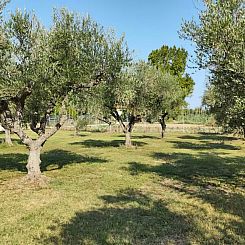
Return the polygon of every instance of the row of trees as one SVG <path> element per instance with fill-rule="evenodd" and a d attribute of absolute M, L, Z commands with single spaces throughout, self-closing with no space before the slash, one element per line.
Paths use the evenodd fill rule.
<path fill-rule="evenodd" d="M 165 58 L 159 54 L 157 66 L 149 55 L 149 63 L 143 62 L 133 63 L 128 49 L 123 37 L 119 38 L 112 32 L 108 32 L 89 17 L 83 17 L 65 10 L 54 10 L 52 26 L 48 29 L 44 28 L 33 13 L 17 11 L 11 14 L 9 19 L 5 20 L 1 18 L 0 31 L 0 116 L 2 127 L 16 134 L 29 150 L 29 154 L 27 166 L 28 174 L 28 179 L 35 180 L 42 178 L 40 167 L 40 156 L 41 150 L 47 140 L 59 130 L 66 120 L 66 109 L 71 104 L 76 105 L 76 109 L 87 113 L 91 113 L 107 120 L 114 118 L 121 126 L 126 138 L 125 142 L 126 146 L 131 146 L 131 133 L 136 122 L 140 121 L 143 117 L 150 121 L 157 120 L 161 123 L 163 132 L 166 126 L 165 121 L 166 116 L 176 112 L 184 103 L 184 97 L 192 91 L 193 83 L 189 76 L 184 74 L 187 54 L 183 49 L 169 48 L 169 57 Z M 58 121 L 53 128 L 47 129 L 48 120 L 53 113 L 59 111 Z M 31 138 L 24 129 L 26 124 L 29 124 L 30 129 L 38 135 L 36 139 Z M 183 53 L 182 62 L 177 62 L 179 53 Z M 1 12 L 7 1 L 0 1 Z M 171 67 L 164 67 L 167 61 Z M 178 73 L 172 71 L 177 67 Z M 128 119 L 125 123 L 124 117 Z"/>
<path fill-rule="evenodd" d="M 188 21 L 183 24 L 181 34 L 182 37 L 192 41 L 196 44 L 196 64 L 201 68 L 210 70 L 210 81 L 206 92 L 203 99 L 204 104 L 215 114 L 216 121 L 225 128 L 226 131 L 236 131 L 241 133 L 245 136 L 245 27 L 245 4 L 244 0 L 231 0 L 227 1 L 213 0 L 204 0 L 204 10 L 200 12 L 198 22 L 192 21 Z"/>
<path fill-rule="evenodd" d="M 121 74 L 119 78 L 109 83 L 106 82 L 94 88 L 84 97 L 78 94 L 77 97 L 78 103 L 78 108 L 86 108 L 88 113 L 96 115 L 96 117 L 108 122 L 114 119 L 119 123 L 125 136 L 125 144 L 127 147 L 131 146 L 131 134 L 135 124 L 143 119 L 149 122 L 159 121 L 162 127 L 162 138 L 166 127 L 165 121 L 166 115 L 174 115 L 176 112 L 176 108 L 180 107 L 183 103 L 183 92 L 178 81 L 178 78 L 168 73 L 164 73 L 155 67 L 144 62 L 140 62 L 126 68 Z M 85 103 L 85 107 L 80 105 Z"/>

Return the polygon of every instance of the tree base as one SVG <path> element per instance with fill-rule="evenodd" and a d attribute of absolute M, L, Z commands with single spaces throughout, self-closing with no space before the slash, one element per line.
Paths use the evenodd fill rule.
<path fill-rule="evenodd" d="M 43 175 L 41 175 L 37 177 L 34 178 L 28 175 L 27 175 L 22 178 L 22 182 L 27 185 L 35 186 L 40 187 L 45 187 L 49 184 L 50 180 L 50 178 Z"/>
<path fill-rule="evenodd" d="M 135 148 L 135 146 L 131 144 L 125 144 L 125 146 L 124 144 L 125 148 Z"/>
<path fill-rule="evenodd" d="M 25 177 L 20 177 L 13 179 L 11 179 L 7 181 L 4 183 L 6 191 L 7 190 L 15 190 L 20 191 L 24 189 L 37 189 L 48 188 L 50 180 L 50 178 L 43 176 L 39 179 L 34 181 L 29 179 L 28 176 L 23 176 Z"/>

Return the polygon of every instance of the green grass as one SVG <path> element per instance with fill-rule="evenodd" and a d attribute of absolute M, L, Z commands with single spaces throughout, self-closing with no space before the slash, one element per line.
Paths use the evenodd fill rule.
<path fill-rule="evenodd" d="M 47 142 L 43 150 L 42 159 L 42 169 L 45 175 L 51 178 L 50 184 L 45 188 L 34 187 L 18 184 L 21 177 L 26 174 L 25 165 L 27 158 L 27 152 L 24 146 L 20 145 L 16 139 L 13 147 L 0 146 L 0 244 L 133 244 L 245 244 L 245 226 L 244 222 L 245 214 L 245 197 L 244 184 L 245 170 L 245 141 L 235 139 L 231 137 L 211 134 L 167 134 L 164 140 L 158 139 L 158 135 L 150 135 L 134 134 L 133 141 L 138 146 L 132 149 L 127 149 L 122 146 L 124 139 L 122 135 L 102 133 L 83 133 L 79 136 L 75 136 L 70 132 L 60 132 Z"/>

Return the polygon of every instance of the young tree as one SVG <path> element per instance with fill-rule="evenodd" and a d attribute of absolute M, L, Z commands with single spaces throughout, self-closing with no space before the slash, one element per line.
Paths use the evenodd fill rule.
<path fill-rule="evenodd" d="M 163 139 L 166 126 L 166 117 L 175 117 L 176 108 L 180 107 L 183 103 L 183 92 L 178 81 L 177 77 L 169 74 L 170 73 L 165 73 L 153 67 L 148 67 L 148 76 L 151 82 L 149 84 L 149 91 L 145 100 L 147 101 L 146 106 L 146 117 L 150 120 L 156 121 L 156 120 L 160 123 L 161 127 L 161 136 Z"/>
<path fill-rule="evenodd" d="M 162 132 L 164 132 L 166 124 L 165 123 L 165 118 L 167 115 L 166 111 L 173 108 L 178 105 L 179 101 L 182 101 L 182 95 L 180 87 L 176 77 L 169 74 L 165 74 L 153 66 L 150 65 L 143 62 L 141 62 L 131 66 L 122 72 L 120 76 L 116 78 L 109 84 L 102 84 L 91 91 L 91 95 L 94 99 L 93 100 L 89 99 L 90 103 L 88 106 L 89 112 L 102 118 L 110 119 L 110 117 L 114 118 L 120 125 L 125 135 L 125 147 L 132 147 L 131 134 L 135 124 L 140 121 L 144 117 L 148 119 L 156 120 L 160 122 L 162 127 Z"/>
<path fill-rule="evenodd" d="M 156 93 L 155 98 L 159 98 L 152 103 L 155 104 L 161 104 L 161 107 L 155 107 L 154 115 L 159 117 L 159 122 L 161 126 L 161 134 L 163 138 L 166 127 L 166 117 L 170 116 L 175 117 L 186 104 L 185 99 L 188 96 L 193 92 L 194 82 L 190 75 L 185 72 L 187 64 L 187 60 L 188 54 L 186 50 L 182 48 L 177 48 L 176 46 L 170 47 L 164 44 L 161 48 L 154 50 L 149 54 L 148 58 L 149 62 L 164 74 L 161 79 L 159 79 L 155 87 L 158 88 L 155 92 Z"/>
<path fill-rule="evenodd" d="M 196 47 L 196 63 L 200 68 L 209 69 L 210 73 L 210 86 L 212 86 L 212 94 L 213 98 L 212 111 L 215 113 L 217 122 L 228 130 L 241 130 L 245 136 L 245 47 L 245 5 L 244 0 L 231 0 L 227 1 L 209 0 L 203 0 L 205 9 L 199 13 L 199 22 L 189 21 L 184 22 L 180 33 L 182 37 L 195 43 Z"/>
<path fill-rule="evenodd" d="M 84 18 L 62 9 L 63 10 L 54 12 L 53 25 L 50 30 L 45 30 L 37 20 L 35 16 L 25 12 L 23 13 L 19 11 L 11 15 L 10 20 L 5 23 L 4 32 L 6 43 L 2 52 L 5 61 L 1 67 L 0 100 L 0 107 L 1 123 L 13 131 L 29 149 L 29 156 L 27 166 L 28 174 L 28 178 L 32 180 L 36 180 L 42 177 L 40 169 L 40 153 L 43 146 L 47 140 L 59 130 L 66 120 L 65 108 L 71 95 L 79 91 L 83 91 L 100 83 L 105 80 L 109 82 L 116 73 L 121 70 L 127 58 L 127 49 L 124 45 L 123 38 L 116 40 L 114 35 L 106 32 L 95 22 L 88 17 Z M 59 106 L 59 119 L 56 125 L 50 130 L 46 130 L 47 122 L 50 114 Z M 37 139 L 33 139 L 24 132 L 24 123 L 30 123 L 30 128 L 38 135 Z"/>

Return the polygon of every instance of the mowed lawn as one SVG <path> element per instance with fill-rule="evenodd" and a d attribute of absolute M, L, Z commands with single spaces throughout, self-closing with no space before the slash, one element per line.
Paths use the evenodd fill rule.
<path fill-rule="evenodd" d="M 245 190 L 245 141 L 230 137 L 212 134 L 187 134 L 167 133 L 164 140 L 159 139 L 157 134 L 134 134 L 133 139 L 136 146 L 132 149 L 127 149 L 122 146 L 124 140 L 123 135 L 104 133 L 82 133 L 78 136 L 74 136 L 72 132 L 61 131 L 47 142 L 43 150 L 42 159 L 42 169 L 44 174 L 50 178 L 50 184 L 46 187 L 27 186 L 20 180 L 26 173 L 25 165 L 27 160 L 27 152 L 24 146 L 20 145 L 16 139 L 13 147 L 0 146 L 0 244 L 130 244 L 134 245 L 144 244 L 245 244 Z"/>

